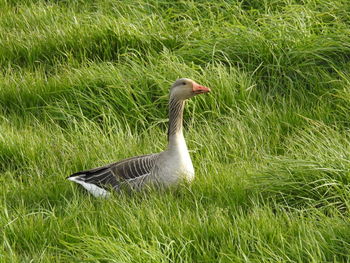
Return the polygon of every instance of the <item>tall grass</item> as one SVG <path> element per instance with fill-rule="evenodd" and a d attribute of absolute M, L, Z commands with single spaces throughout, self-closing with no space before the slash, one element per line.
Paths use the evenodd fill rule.
<path fill-rule="evenodd" d="M 349 46 L 350 3 L 346 0 L 210 1 L 33 1 L 4 0 L 0 5 L 0 262 L 307 262 L 349 262 L 350 244 L 349 211 L 350 205 L 350 140 L 349 136 L 350 96 Z M 64 179 L 68 174 L 136 155 L 162 151 L 166 145 L 168 87 L 178 77 L 189 77 L 212 88 L 211 95 L 197 97 L 187 103 L 185 113 L 185 134 L 196 171 L 196 179 L 193 184 L 166 191 L 115 195 L 107 200 L 97 200 Z"/>

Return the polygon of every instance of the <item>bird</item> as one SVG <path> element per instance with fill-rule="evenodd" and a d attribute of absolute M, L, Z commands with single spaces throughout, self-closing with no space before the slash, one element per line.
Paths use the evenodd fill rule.
<path fill-rule="evenodd" d="M 95 197 L 108 197 L 114 191 L 118 192 L 125 188 L 133 190 L 141 190 L 149 186 L 155 186 L 165 188 L 175 185 L 182 181 L 191 182 L 194 178 L 194 168 L 192 162 L 183 133 L 183 113 L 186 100 L 198 95 L 210 92 L 210 88 L 199 84 L 188 78 L 180 78 L 175 81 L 170 88 L 169 96 L 168 111 L 169 118 L 168 127 L 168 143 L 167 148 L 163 152 L 143 155 L 129 158 L 122 160 L 103 166 L 88 170 L 77 172 L 67 177 L 67 179 L 81 185 Z"/>

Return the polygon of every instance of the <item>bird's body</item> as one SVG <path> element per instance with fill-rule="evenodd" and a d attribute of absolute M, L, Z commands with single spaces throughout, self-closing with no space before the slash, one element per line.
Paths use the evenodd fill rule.
<path fill-rule="evenodd" d="M 170 92 L 169 111 L 168 146 L 167 150 L 160 153 L 133 157 L 100 167 L 75 173 L 67 178 L 81 185 L 95 196 L 100 196 L 105 197 L 109 195 L 109 191 L 112 189 L 117 191 L 124 187 L 135 190 L 143 189 L 144 187 L 153 185 L 165 187 L 174 185 L 183 180 L 191 182 L 194 178 L 194 169 L 187 147 L 182 128 L 183 112 L 185 100 L 199 94 L 208 92 L 211 90 L 200 85 L 189 79 L 179 79 L 173 85 Z"/>

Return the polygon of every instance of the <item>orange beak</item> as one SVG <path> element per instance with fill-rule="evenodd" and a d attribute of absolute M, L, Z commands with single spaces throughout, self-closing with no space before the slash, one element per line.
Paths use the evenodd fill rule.
<path fill-rule="evenodd" d="M 196 94 L 198 94 L 207 93 L 211 91 L 210 88 L 200 85 L 196 83 L 193 83 L 193 87 L 192 91 Z"/>

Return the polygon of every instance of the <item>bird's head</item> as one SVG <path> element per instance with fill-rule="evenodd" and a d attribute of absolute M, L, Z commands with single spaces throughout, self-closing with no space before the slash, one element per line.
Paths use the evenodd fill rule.
<path fill-rule="evenodd" d="M 200 85 L 194 81 L 190 79 L 186 78 L 182 78 L 175 81 L 170 90 L 170 97 L 179 99 L 180 100 L 185 100 L 190 98 L 196 95 L 210 92 L 211 90 L 207 87 Z"/>

